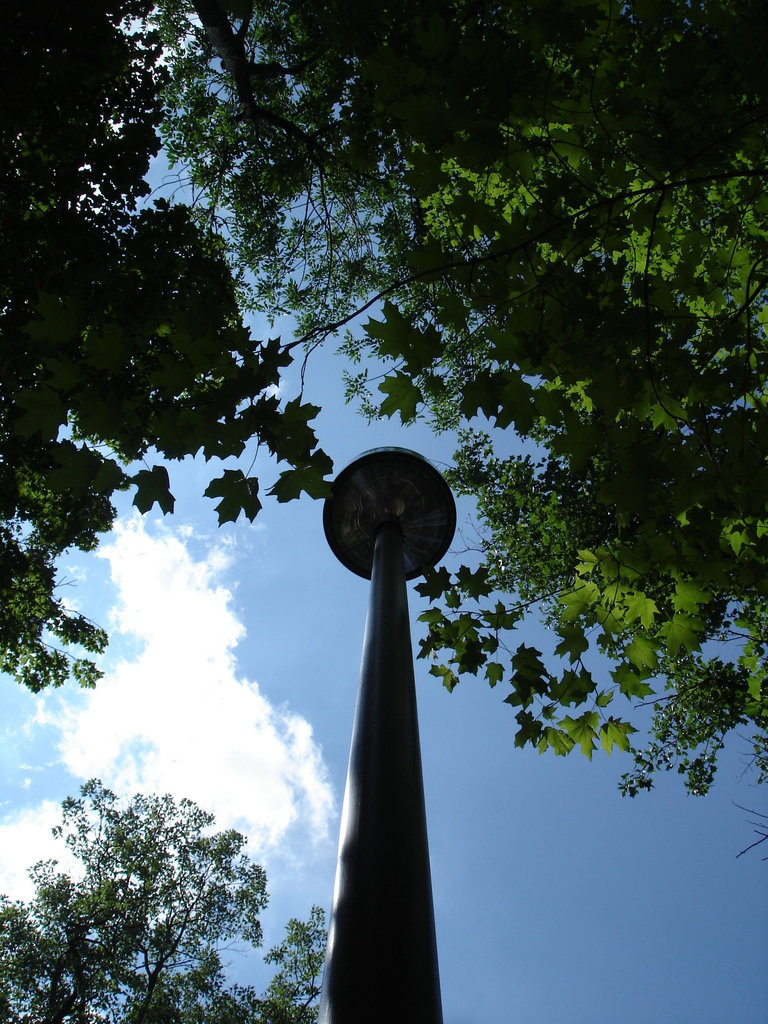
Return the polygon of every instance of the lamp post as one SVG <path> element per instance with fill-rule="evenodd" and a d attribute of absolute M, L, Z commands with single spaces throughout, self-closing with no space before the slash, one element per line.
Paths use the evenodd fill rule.
<path fill-rule="evenodd" d="M 359 686 L 342 815 L 337 869 L 318 1024 L 441 1024 L 442 1019 L 406 582 L 443 557 L 454 534 L 456 515 L 452 493 L 440 474 L 422 457 L 405 449 L 390 448 L 368 451 L 339 473 L 324 509 L 324 529 L 331 549 L 347 568 L 371 581 Z"/>

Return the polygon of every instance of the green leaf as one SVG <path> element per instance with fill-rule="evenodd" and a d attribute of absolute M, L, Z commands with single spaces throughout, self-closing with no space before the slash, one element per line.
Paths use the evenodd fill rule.
<path fill-rule="evenodd" d="M 407 424 L 416 418 L 416 410 L 422 399 L 421 392 L 408 375 L 398 371 L 393 377 L 388 377 L 379 384 L 379 390 L 387 396 L 380 404 L 380 411 L 381 415 L 391 418 L 395 413 L 399 414 L 403 424 Z"/>
<path fill-rule="evenodd" d="M 677 582 L 675 585 L 674 608 L 676 612 L 684 612 L 688 611 L 695 612 L 700 605 L 708 602 L 711 598 L 711 593 L 695 581 L 690 580 Z"/>
<path fill-rule="evenodd" d="M 443 621 L 443 612 L 438 608 L 430 608 L 419 615 L 418 620 L 434 626 Z"/>
<path fill-rule="evenodd" d="M 36 305 L 37 319 L 30 321 L 23 330 L 33 342 L 51 349 L 59 348 L 78 336 L 83 327 L 83 303 L 73 295 L 69 295 L 64 303 L 56 294 L 39 292 Z"/>
<path fill-rule="evenodd" d="M 18 408 L 24 411 L 15 420 L 13 426 L 14 433 L 24 438 L 29 438 L 38 433 L 45 439 L 56 437 L 60 426 L 67 422 L 67 411 L 60 395 L 54 390 L 46 386 L 42 386 L 37 389 L 20 391 L 18 398 Z"/>
<path fill-rule="evenodd" d="M 555 647 L 555 654 L 562 657 L 567 656 L 572 664 L 580 659 L 581 655 L 589 649 L 589 643 L 582 629 L 574 625 L 564 624 L 558 628 L 558 633 L 562 638 L 561 642 Z"/>
<path fill-rule="evenodd" d="M 561 616 L 566 622 L 576 619 L 588 608 L 596 603 L 599 598 L 599 590 L 596 584 L 586 580 L 582 585 L 561 594 L 558 601 L 564 606 Z"/>
<path fill-rule="evenodd" d="M 601 744 L 607 753 L 610 754 L 614 746 L 618 746 L 619 749 L 626 752 L 630 749 L 630 743 L 628 736 L 638 731 L 628 723 L 612 718 L 610 718 L 600 726 L 600 740 Z"/>
<path fill-rule="evenodd" d="M 559 723 L 562 728 L 574 742 L 579 744 L 582 753 L 590 759 L 596 745 L 595 741 L 599 722 L 599 713 L 587 711 L 575 719 L 566 715 Z"/>
<path fill-rule="evenodd" d="M 130 479 L 137 489 L 132 503 L 144 514 L 149 511 L 153 506 L 157 502 L 164 514 L 172 513 L 174 509 L 175 499 L 170 490 L 170 483 L 167 469 L 163 466 L 155 466 L 150 470 L 140 470 Z"/>
<path fill-rule="evenodd" d="M 538 720 L 527 710 L 521 710 L 515 716 L 519 726 L 517 733 L 515 734 L 514 745 L 517 747 L 523 747 L 528 743 L 534 745 L 538 744 L 542 733 L 543 727 L 542 723 Z M 510 703 L 509 698 L 505 698 L 505 702 Z"/>
<path fill-rule="evenodd" d="M 648 669 L 653 671 L 657 668 L 659 659 L 657 647 L 658 645 L 649 638 L 641 634 L 636 634 L 631 643 L 627 646 L 625 654 L 632 664 L 638 669 L 643 670 Z"/>
<path fill-rule="evenodd" d="M 684 647 L 689 653 L 700 649 L 699 631 L 703 628 L 703 624 L 700 619 L 680 613 L 675 613 L 671 619 L 660 627 L 660 632 L 666 639 L 668 648 L 672 654 L 676 654 Z"/>
<path fill-rule="evenodd" d="M 456 573 L 456 580 L 459 587 L 466 593 L 469 598 L 476 600 L 491 593 L 494 588 L 489 579 L 490 573 L 487 566 L 482 565 L 473 572 L 469 567 L 462 565 Z"/>
<path fill-rule="evenodd" d="M 320 406 L 302 402 L 297 398 L 286 403 L 274 418 L 274 423 L 269 432 L 272 448 L 278 459 L 291 463 L 297 467 L 303 466 L 310 467 L 315 471 L 322 471 L 320 476 L 332 471 L 332 462 L 321 450 L 310 455 L 316 443 L 316 435 L 308 423 L 320 413 Z"/>
<path fill-rule="evenodd" d="M 554 678 L 550 679 L 549 693 L 552 698 L 556 700 L 563 706 L 572 706 L 581 704 L 596 690 L 596 683 L 590 672 L 583 667 L 579 672 L 569 669 L 564 671 L 560 679 Z"/>
<path fill-rule="evenodd" d="M 575 744 L 574 739 L 563 730 L 553 726 L 546 726 L 537 744 L 540 753 L 544 753 L 547 748 L 552 749 L 556 756 L 565 756 L 572 750 Z"/>
<path fill-rule="evenodd" d="M 324 475 L 330 471 L 332 464 L 324 453 L 318 452 L 313 455 L 308 463 L 282 472 L 277 480 L 268 493 L 277 498 L 278 502 L 284 503 L 297 498 L 305 491 L 312 498 L 326 498 L 332 495 L 332 487 L 330 481 L 324 480 Z"/>
<path fill-rule="evenodd" d="M 429 670 L 431 675 L 441 679 L 443 686 L 451 693 L 458 683 L 458 678 L 454 672 L 447 666 L 441 665 L 432 665 Z"/>
<path fill-rule="evenodd" d="M 259 485 L 257 479 L 246 477 L 241 470 L 237 470 L 225 470 L 222 476 L 212 481 L 204 492 L 205 497 L 221 497 L 221 501 L 215 507 L 218 514 L 219 526 L 228 521 L 235 522 L 242 511 L 249 521 L 253 521 L 262 506 L 258 496 Z"/>
<path fill-rule="evenodd" d="M 639 620 L 645 628 L 649 628 L 653 625 L 655 618 L 658 613 L 658 608 L 655 601 L 646 597 L 644 593 L 637 591 L 631 591 L 627 593 L 627 607 L 629 618 Z"/>
<path fill-rule="evenodd" d="M 512 658 L 512 667 L 516 671 L 534 675 L 543 675 L 545 671 L 541 658 L 541 653 L 538 649 L 528 646 L 523 643 L 519 645 L 515 653 Z"/>
<path fill-rule="evenodd" d="M 479 668 L 486 662 L 487 658 L 480 641 L 476 636 L 464 637 L 455 645 L 455 656 L 459 673 L 467 672 L 473 675 L 477 674 Z"/>
<path fill-rule="evenodd" d="M 587 549 L 576 551 L 580 561 L 577 567 L 577 571 L 580 576 L 588 576 L 598 567 L 601 559 L 595 552 Z"/>
<path fill-rule="evenodd" d="M 504 630 L 509 630 L 515 627 L 523 617 L 524 612 L 522 608 L 509 608 L 498 600 L 493 610 L 483 610 L 482 617 L 485 623 L 492 629 L 497 631 Z"/>
<path fill-rule="evenodd" d="M 437 570 L 431 567 L 425 569 L 423 581 L 416 585 L 415 589 L 422 596 L 432 600 L 439 598 L 443 593 L 451 587 L 451 575 L 445 567 L 442 566 Z"/>
<path fill-rule="evenodd" d="M 52 489 L 66 495 L 86 496 L 98 492 L 110 494 L 124 483 L 126 476 L 115 460 L 106 458 L 83 443 L 77 445 L 68 439 L 56 443 L 51 452 L 56 464 L 47 475 L 47 482 Z"/>
<path fill-rule="evenodd" d="M 504 668 L 500 663 L 494 662 L 489 662 L 486 664 L 485 671 L 486 679 L 491 687 L 495 687 L 499 681 L 503 680 L 504 674 Z"/>
<path fill-rule="evenodd" d="M 543 694 L 547 692 L 550 682 L 550 675 L 545 669 L 541 659 L 541 652 L 522 643 L 517 649 L 512 658 L 513 673 L 510 682 L 513 687 L 513 694 L 506 698 L 507 702 L 527 707 L 532 701 L 535 694 Z"/>
<path fill-rule="evenodd" d="M 615 680 L 623 694 L 630 698 L 643 698 L 650 695 L 654 692 L 652 687 L 645 682 L 645 677 L 634 668 L 626 663 L 622 662 L 611 672 L 611 676 Z"/>

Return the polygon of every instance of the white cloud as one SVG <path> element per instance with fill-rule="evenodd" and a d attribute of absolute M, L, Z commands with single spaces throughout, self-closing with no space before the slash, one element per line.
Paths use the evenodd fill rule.
<path fill-rule="evenodd" d="M 30 900 L 34 892 L 34 887 L 29 875 L 29 869 L 37 862 L 50 859 L 57 860 L 62 868 L 69 871 L 74 868 L 71 856 L 62 842 L 54 839 L 52 829 L 61 820 L 61 809 L 58 803 L 47 800 L 35 807 L 19 812 L 0 826 L 0 849 L 2 853 L 2 863 L 0 871 L 0 892 L 14 899 Z"/>
<path fill-rule="evenodd" d="M 231 559 L 224 545 L 212 546 L 203 559 L 190 554 L 191 536 L 158 527 L 150 531 L 138 516 L 119 525 L 100 553 L 109 563 L 119 599 L 111 614 L 113 645 L 130 640 L 125 648 L 137 652 L 123 659 L 90 691 L 66 703 L 56 695 L 42 699 L 36 722 L 59 730 L 59 751 L 65 769 L 81 780 L 96 776 L 124 797 L 139 791 L 187 796 L 216 814 L 217 827 L 235 827 L 248 834 L 251 853 L 262 857 L 279 843 L 282 853 L 298 854 L 300 847 L 327 839 L 334 801 L 321 751 L 313 737 L 311 725 L 297 714 L 270 704 L 255 682 L 239 677 L 234 651 L 246 631 L 232 610 L 231 592 L 220 580 Z M 0 850 L 19 821 L 0 827 Z"/>

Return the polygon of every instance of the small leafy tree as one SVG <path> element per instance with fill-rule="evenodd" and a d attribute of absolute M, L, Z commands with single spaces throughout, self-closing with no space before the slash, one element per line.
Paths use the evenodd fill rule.
<path fill-rule="evenodd" d="M 306 923 L 293 918 L 287 923 L 285 939 L 266 954 L 265 961 L 279 967 L 262 1000 L 261 1009 L 266 1024 L 313 1024 L 317 1018 L 317 1005 L 320 995 L 320 983 L 324 960 L 327 935 L 324 911 L 316 906 L 311 909 L 310 919 Z"/>
<path fill-rule="evenodd" d="M 122 808 L 114 794 L 94 779 L 81 788 L 81 797 L 64 801 L 62 823 L 54 831 L 79 863 L 80 874 L 62 873 L 55 861 L 39 862 L 31 871 L 36 891 L 32 902 L 0 902 L 0 1005 L 9 1024 L 145 1024 L 175 1021 L 179 1024 L 270 1024 L 284 1020 L 311 1021 L 324 940 L 322 912 L 315 907 L 310 923 L 289 922 L 287 939 L 268 956 L 282 968 L 263 1001 L 250 986 L 228 985 L 221 953 L 233 943 L 257 947 L 263 938 L 259 916 L 267 902 L 266 873 L 243 852 L 245 837 L 233 830 L 212 832 L 213 817 L 190 801 L 137 795 Z"/>

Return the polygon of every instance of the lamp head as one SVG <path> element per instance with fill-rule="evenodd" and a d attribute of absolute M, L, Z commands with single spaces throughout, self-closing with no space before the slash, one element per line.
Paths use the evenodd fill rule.
<path fill-rule="evenodd" d="M 349 570 L 367 579 L 371 577 L 375 540 L 378 529 L 384 522 L 395 522 L 402 530 L 406 580 L 414 578 L 441 559 L 449 547 L 455 530 L 456 518 L 455 503 L 449 487 L 441 475 L 426 459 L 414 452 L 400 448 L 378 448 L 364 453 L 340 472 L 333 484 L 333 494 L 325 502 L 323 520 L 325 534 L 332 551 Z"/>

